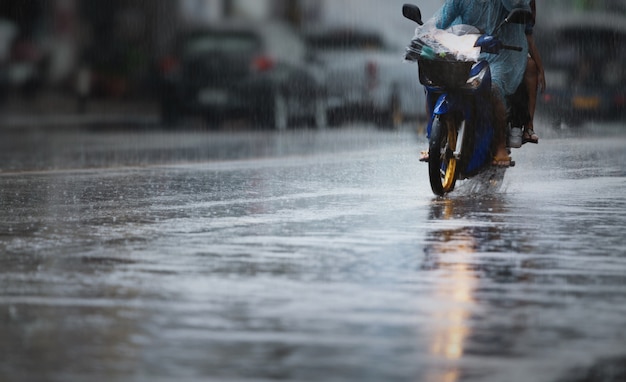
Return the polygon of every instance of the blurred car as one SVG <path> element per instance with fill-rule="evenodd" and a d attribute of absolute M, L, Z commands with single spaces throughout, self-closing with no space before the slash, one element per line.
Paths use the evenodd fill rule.
<path fill-rule="evenodd" d="M 42 47 L 40 42 L 28 36 L 19 34 L 13 42 L 11 56 L 8 69 L 9 81 L 11 87 L 21 92 L 22 96 L 30 97 L 35 95 L 44 86 L 48 61 L 47 60 L 46 53 Z"/>
<path fill-rule="evenodd" d="M 546 72 L 547 90 L 538 101 L 538 110 L 558 123 L 562 121 L 572 125 L 590 119 L 612 119 L 626 116 L 626 72 L 624 65 L 626 58 L 626 17 L 603 13 L 586 13 L 554 20 L 550 30 L 539 32 L 537 42 L 542 53 Z"/>
<path fill-rule="evenodd" d="M 307 62 L 305 44 L 294 31 L 282 24 L 268 23 L 262 25 L 240 24 L 230 24 L 197 29 L 183 33 L 177 41 L 173 54 L 161 62 L 162 79 L 161 108 L 163 119 L 166 124 L 172 124 L 185 115 L 195 114 L 204 116 L 210 126 L 218 126 L 220 122 L 228 118 L 248 117 L 254 124 L 283 130 L 296 120 L 308 120 L 318 127 L 324 127 L 326 123 L 325 97 L 323 82 L 314 66 Z"/>
<path fill-rule="evenodd" d="M 0 18 L 0 106 L 8 94 L 10 82 L 8 71 L 11 55 L 11 49 L 13 40 L 17 32 L 17 29 L 13 23 L 7 20 Z"/>
<path fill-rule="evenodd" d="M 418 81 L 417 66 L 403 62 L 404 47 L 393 48 L 385 40 L 381 34 L 374 30 L 337 27 L 326 27 L 304 32 L 311 53 L 322 66 L 327 83 L 329 113 L 333 120 L 354 117 L 362 119 L 372 119 L 381 127 L 396 128 L 408 117 L 424 117 L 426 104 L 424 92 Z"/>
<path fill-rule="evenodd" d="M 21 96 L 28 97 L 33 96 L 43 87 L 46 76 L 46 68 L 47 60 L 46 53 L 42 47 L 42 43 L 21 31 L 15 22 L 5 19 L 0 19 L 0 102 L 7 98 L 10 93 L 18 91 Z"/>

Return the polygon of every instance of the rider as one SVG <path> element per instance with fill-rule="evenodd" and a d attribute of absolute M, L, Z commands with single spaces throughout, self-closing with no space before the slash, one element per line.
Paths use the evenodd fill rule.
<path fill-rule="evenodd" d="M 507 167 L 511 165 L 511 159 L 506 148 L 506 140 L 507 110 L 505 97 L 514 93 L 524 77 L 528 52 L 528 47 L 525 35 L 525 25 L 508 24 L 499 31 L 498 36 L 504 45 L 522 46 L 522 52 L 503 50 L 498 54 L 486 54 L 482 56 L 490 65 L 492 76 L 492 100 L 494 108 L 495 134 L 496 151 L 492 165 Z M 509 11 L 516 8 L 522 8 L 530 11 L 529 0 L 446 0 L 442 7 L 433 18 L 437 29 L 446 29 L 453 25 L 462 24 L 473 25 L 485 33 L 493 34 L 496 28 L 506 17 Z"/>

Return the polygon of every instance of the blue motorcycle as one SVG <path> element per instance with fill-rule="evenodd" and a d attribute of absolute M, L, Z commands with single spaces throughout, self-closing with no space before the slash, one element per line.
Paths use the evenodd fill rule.
<path fill-rule="evenodd" d="M 442 35 L 416 36 L 407 48 L 405 57 L 407 61 L 417 62 L 418 66 L 420 83 L 425 87 L 427 95 L 427 106 L 430 118 L 427 129 L 429 140 L 428 160 L 431 189 L 437 195 L 442 196 L 454 190 L 457 180 L 470 178 L 491 165 L 494 151 L 494 127 L 491 97 L 491 73 L 488 61 L 479 59 L 479 53 L 497 54 L 504 49 L 522 51 L 522 47 L 506 46 L 497 37 L 497 31 L 507 23 L 523 24 L 531 15 L 527 10 L 518 9 L 512 11 L 498 27 L 493 35 L 482 34 L 477 28 L 469 25 L 456 25 L 444 31 L 435 30 Z M 509 138 L 507 143 L 508 149 L 521 147 L 524 120 L 510 112 L 507 134 Z M 403 16 L 423 26 L 420 8 L 406 3 L 403 7 Z M 452 50 L 446 44 L 458 44 Z"/>

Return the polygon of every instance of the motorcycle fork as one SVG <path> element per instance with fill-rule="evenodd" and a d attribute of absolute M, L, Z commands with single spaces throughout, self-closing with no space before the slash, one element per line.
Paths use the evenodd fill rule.
<path fill-rule="evenodd" d="M 464 119 L 463 119 L 460 126 L 458 130 L 456 145 L 455 151 L 454 151 L 453 155 L 456 160 L 460 160 L 461 158 L 466 128 L 466 123 Z"/>

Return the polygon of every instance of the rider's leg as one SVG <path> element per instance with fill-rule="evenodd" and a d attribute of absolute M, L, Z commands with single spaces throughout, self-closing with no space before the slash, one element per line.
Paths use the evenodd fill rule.
<path fill-rule="evenodd" d="M 536 108 L 536 104 L 538 87 L 538 69 L 536 63 L 533 58 L 529 57 L 528 60 L 524 79 L 528 90 L 528 109 L 530 118 L 527 124 L 525 135 L 525 139 L 533 142 L 538 141 L 538 137 L 534 131 L 534 116 Z"/>
<path fill-rule="evenodd" d="M 495 154 L 494 164 L 506 166 L 510 165 L 510 159 L 509 154 L 506 148 L 506 134 L 507 114 L 506 107 L 504 103 L 504 98 L 500 96 L 500 92 L 496 87 L 492 91 L 492 99 L 494 118 L 494 134 L 496 151 Z"/>

